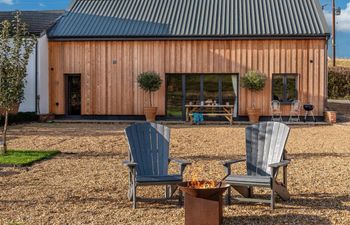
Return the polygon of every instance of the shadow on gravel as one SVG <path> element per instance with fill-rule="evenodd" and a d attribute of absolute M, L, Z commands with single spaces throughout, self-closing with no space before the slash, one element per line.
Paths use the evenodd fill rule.
<path fill-rule="evenodd" d="M 327 225 L 332 224 L 331 221 L 326 218 L 318 216 L 311 215 L 295 214 L 287 214 L 283 215 L 262 215 L 246 216 L 242 216 L 226 217 L 223 224 L 225 225 L 238 224 L 242 225 L 247 224 L 247 225 L 262 224 L 282 224 L 286 225 L 291 224 L 295 225 L 296 224 L 306 224 L 310 225 L 314 224 L 321 225 Z"/>

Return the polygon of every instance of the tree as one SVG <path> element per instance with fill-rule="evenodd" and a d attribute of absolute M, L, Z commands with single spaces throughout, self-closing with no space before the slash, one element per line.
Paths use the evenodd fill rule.
<path fill-rule="evenodd" d="M 158 91 L 160 88 L 162 84 L 162 80 L 159 74 L 155 72 L 151 71 L 147 72 L 144 72 L 138 75 L 137 80 L 139 87 L 149 94 L 149 97 L 150 107 L 153 107 L 152 100 L 152 93 Z"/>
<path fill-rule="evenodd" d="M 12 22 L 5 20 L 0 25 L 0 107 L 4 113 L 5 119 L 2 135 L 3 143 L 0 147 L 0 154 L 4 154 L 7 150 L 7 145 L 6 138 L 8 126 L 8 114 L 11 109 L 22 102 L 24 98 L 24 89 L 26 82 L 26 68 L 31 54 L 36 43 L 36 40 L 34 36 L 30 36 L 27 30 L 26 24 L 21 19 L 21 14 L 18 10 Z"/>

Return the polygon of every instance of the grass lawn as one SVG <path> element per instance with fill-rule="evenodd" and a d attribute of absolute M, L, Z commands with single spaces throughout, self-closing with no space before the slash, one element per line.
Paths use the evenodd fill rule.
<path fill-rule="evenodd" d="M 59 151 L 16 151 L 10 150 L 4 155 L 0 155 L 0 165 L 19 166 L 28 166 L 34 163 L 44 159 L 48 159 L 51 158 L 59 153 Z"/>

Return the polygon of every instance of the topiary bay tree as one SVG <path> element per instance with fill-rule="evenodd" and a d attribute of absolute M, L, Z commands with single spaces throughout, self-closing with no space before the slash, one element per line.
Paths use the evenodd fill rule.
<path fill-rule="evenodd" d="M 21 19 L 21 13 L 17 11 L 13 21 L 4 20 L 0 25 L 0 110 L 5 117 L 2 135 L 2 146 L 0 146 L 0 154 L 4 154 L 7 150 L 7 145 L 6 138 L 8 126 L 8 115 L 11 110 L 22 102 L 24 98 L 24 89 L 26 82 L 26 68 L 31 54 L 35 45 L 36 41 L 34 36 L 30 36 L 27 30 L 26 24 Z"/>
<path fill-rule="evenodd" d="M 153 107 L 152 100 L 152 94 L 160 89 L 160 88 L 162 84 L 162 80 L 159 74 L 155 72 L 151 71 L 147 72 L 144 72 L 138 75 L 137 80 L 139 87 L 149 94 L 149 107 L 144 108 L 146 119 L 151 122 L 155 121 L 155 119 L 157 111 L 157 107 Z"/>
<path fill-rule="evenodd" d="M 264 89 L 267 77 L 266 76 L 266 75 L 260 72 L 256 71 L 248 71 L 242 78 L 241 82 L 241 86 L 253 92 L 254 93 L 262 91 Z M 247 108 L 249 118 L 252 123 L 254 123 L 259 122 L 259 118 L 261 113 L 261 109 L 257 109 L 255 103 L 255 99 L 253 96 L 252 103 L 252 108 Z"/>

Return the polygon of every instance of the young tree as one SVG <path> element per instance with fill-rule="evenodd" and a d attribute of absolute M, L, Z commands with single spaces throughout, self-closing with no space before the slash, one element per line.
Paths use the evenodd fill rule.
<path fill-rule="evenodd" d="M 7 150 L 7 144 L 6 139 L 8 124 L 8 115 L 10 110 L 15 106 L 20 104 L 24 98 L 24 89 L 26 82 L 26 68 L 32 51 L 35 46 L 36 40 L 34 36 L 30 36 L 27 30 L 26 25 L 21 19 L 21 13 L 17 12 L 12 22 L 5 20 L 0 25 L 0 107 L 4 113 L 5 118 L 3 131 L 2 134 L 3 143 L 0 147 L 0 154 L 4 154 Z"/>

